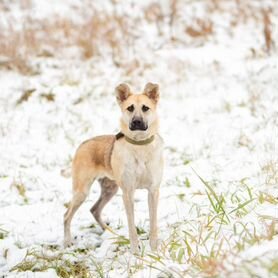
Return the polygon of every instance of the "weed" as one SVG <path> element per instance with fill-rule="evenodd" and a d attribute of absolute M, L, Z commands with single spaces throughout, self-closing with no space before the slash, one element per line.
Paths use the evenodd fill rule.
<path fill-rule="evenodd" d="M 141 235 L 146 234 L 146 231 L 141 227 L 136 226 L 136 230 L 138 235 Z"/>
<path fill-rule="evenodd" d="M 6 230 L 0 227 L 0 240 L 5 238 L 5 236 L 6 238 L 9 232 Z"/>
<path fill-rule="evenodd" d="M 218 196 L 211 186 L 192 168 L 192 169 L 194 172 L 205 186 L 207 188 L 206 193 L 212 207 L 215 213 L 220 217 L 221 221 L 221 223 L 226 223 L 230 221 L 228 216 L 224 208 L 225 199 L 223 195 Z M 225 221 L 224 217 L 227 220 Z"/>
<path fill-rule="evenodd" d="M 50 92 L 51 93 L 45 93 L 40 95 L 41 97 L 42 98 L 50 102 L 56 101 L 55 100 L 55 95 L 54 94 Z"/>
<path fill-rule="evenodd" d="M 24 102 L 28 101 L 28 100 L 36 90 L 37 89 L 32 89 L 34 88 L 26 90 L 22 93 L 22 94 L 20 98 L 18 99 L 16 104 L 18 105 Z"/>
<path fill-rule="evenodd" d="M 117 245 L 120 246 L 125 246 L 130 244 L 129 238 L 128 240 L 126 237 L 122 236 L 118 236 L 117 238 L 113 238 L 116 240 L 112 243 Z"/>
<path fill-rule="evenodd" d="M 278 262 L 276 259 L 272 261 L 268 267 L 269 272 L 275 274 L 277 277 L 278 273 Z"/>
<path fill-rule="evenodd" d="M 185 186 L 188 188 L 190 188 L 191 185 L 189 180 L 186 176 L 185 182 Z"/>
<path fill-rule="evenodd" d="M 212 34 L 213 32 L 213 23 L 209 20 L 205 20 L 197 18 L 195 21 L 192 26 L 190 26 L 186 27 L 185 32 L 190 36 L 194 38 L 201 37 L 207 37 L 207 36 Z"/>
<path fill-rule="evenodd" d="M 103 268 L 103 265 L 102 264 L 97 262 L 93 259 L 91 258 L 90 260 L 95 267 L 96 271 L 96 274 L 97 272 L 99 278 L 103 278 L 108 276 L 105 275 L 105 272 Z"/>
<path fill-rule="evenodd" d="M 84 262 L 75 260 L 72 261 L 64 258 L 64 254 L 60 253 L 56 255 L 50 256 L 45 255 L 37 250 L 29 250 L 26 255 L 23 261 L 18 264 L 11 269 L 10 272 L 26 272 L 24 271 L 41 272 L 45 271 L 48 269 L 54 269 L 59 277 L 68 278 L 72 277 L 89 278 L 93 277 L 88 267 Z"/>
<path fill-rule="evenodd" d="M 9 28 L 0 25 L 0 55 L 6 58 L 6 62 L 2 66 L 11 69 L 16 69 L 25 74 L 34 74 L 36 73 L 29 63 L 30 57 L 40 57 L 44 56 L 46 58 L 54 56 L 57 49 L 62 50 L 76 44 L 82 52 L 84 59 L 88 59 L 95 56 L 105 54 L 103 51 L 112 53 L 113 62 L 116 63 L 124 52 L 122 48 L 126 47 L 131 38 L 125 21 L 125 17 L 120 17 L 116 15 L 100 14 L 93 10 L 92 15 L 87 21 L 78 24 L 66 19 L 59 18 L 54 21 L 36 20 L 26 18 L 22 26 L 24 27 L 20 30 L 13 29 L 13 24 L 9 24 Z M 52 102 L 53 96 L 48 94 L 44 97 L 48 100 Z M 28 93 L 22 99 L 28 98 Z"/>
<path fill-rule="evenodd" d="M 271 204 L 275 204 L 274 205 L 278 204 L 278 199 L 274 196 L 265 192 L 261 192 L 263 191 L 259 192 L 258 199 L 259 203 L 261 204 L 265 202 L 267 202 Z"/>
<path fill-rule="evenodd" d="M 264 9 L 262 10 L 263 18 L 263 24 L 264 28 L 263 29 L 264 37 L 266 49 L 267 52 L 270 53 L 273 43 L 272 34 L 271 22 L 270 17 L 271 10 L 269 9 Z"/>
<path fill-rule="evenodd" d="M 183 193 L 179 193 L 181 194 L 177 194 L 177 196 L 180 201 L 184 201 L 185 199 L 185 194 Z"/>
<path fill-rule="evenodd" d="M 276 159 L 272 159 L 270 160 L 262 166 L 262 171 L 266 178 L 265 183 L 268 185 L 277 185 L 278 183 L 278 162 Z"/>
<path fill-rule="evenodd" d="M 24 202 L 24 203 L 28 203 L 28 199 L 26 195 L 26 189 L 23 183 L 19 183 L 15 181 L 11 184 L 11 188 L 15 188 L 20 196 L 23 198 Z"/>

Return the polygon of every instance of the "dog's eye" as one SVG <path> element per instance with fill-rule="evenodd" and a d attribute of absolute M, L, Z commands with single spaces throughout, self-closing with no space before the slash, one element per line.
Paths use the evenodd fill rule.
<path fill-rule="evenodd" d="M 133 112 L 134 110 L 134 106 L 133 105 L 129 105 L 131 106 L 127 107 L 127 109 L 129 112 Z"/>
<path fill-rule="evenodd" d="M 149 110 L 150 108 L 144 105 L 142 107 L 142 111 L 145 112 Z"/>

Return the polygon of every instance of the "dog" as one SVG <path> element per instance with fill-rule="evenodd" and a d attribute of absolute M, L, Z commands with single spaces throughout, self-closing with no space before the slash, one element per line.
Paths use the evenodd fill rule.
<path fill-rule="evenodd" d="M 153 251 L 157 250 L 158 241 L 157 214 L 159 195 L 159 187 L 161 182 L 163 171 L 163 140 L 158 133 L 158 116 L 156 111 L 159 98 L 159 87 L 157 84 L 147 83 L 142 93 L 138 94 L 133 94 L 127 84 L 120 84 L 115 88 L 116 98 L 122 113 L 120 121 L 121 132 L 116 135 L 110 135 L 98 136 L 84 142 L 79 146 L 73 159 L 72 166 L 73 196 L 69 206 L 64 216 L 64 245 L 68 247 L 71 243 L 70 223 L 76 211 L 85 200 L 89 193 L 91 185 L 95 180 L 99 180 L 101 187 L 101 193 L 99 198 L 90 211 L 93 215 L 95 219 L 104 230 L 107 227 L 101 217 L 101 211 L 116 193 L 120 186 L 122 192 L 124 205 L 127 217 L 131 252 L 138 253 L 138 237 L 134 221 L 134 193 L 136 189 L 148 189 L 148 198 L 150 229 L 150 246 Z"/>

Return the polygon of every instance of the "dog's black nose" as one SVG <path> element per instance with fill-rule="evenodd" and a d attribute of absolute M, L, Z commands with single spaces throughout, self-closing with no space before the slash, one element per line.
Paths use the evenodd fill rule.
<path fill-rule="evenodd" d="M 144 123 L 143 119 L 139 118 L 136 117 L 135 119 L 134 117 L 130 125 L 130 129 L 133 130 L 146 130 L 146 125 Z"/>
<path fill-rule="evenodd" d="M 139 119 L 135 119 L 137 120 L 133 120 L 132 123 L 134 126 L 138 126 L 142 125 L 142 121 Z"/>

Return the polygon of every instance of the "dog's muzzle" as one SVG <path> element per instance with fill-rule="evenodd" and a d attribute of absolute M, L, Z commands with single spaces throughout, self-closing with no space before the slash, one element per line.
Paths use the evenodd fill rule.
<path fill-rule="evenodd" d="M 138 117 L 134 117 L 131 122 L 129 126 L 130 130 L 134 131 L 135 130 L 143 130 L 143 131 L 147 130 L 148 127 L 146 123 L 144 123 L 143 119 Z"/>

